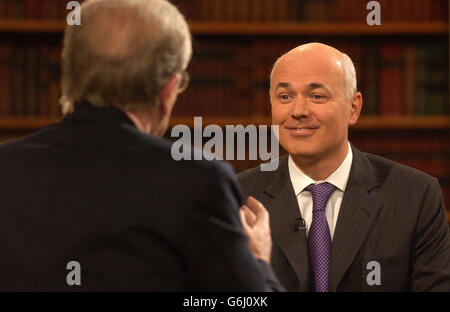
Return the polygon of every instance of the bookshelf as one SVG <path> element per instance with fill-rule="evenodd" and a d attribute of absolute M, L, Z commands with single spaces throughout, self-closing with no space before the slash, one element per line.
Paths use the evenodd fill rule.
<path fill-rule="evenodd" d="M 65 23 L 60 21 L 34 20 L 15 20 L 11 19 L 9 20 L 0 20 L 0 32 L 3 33 L 29 34 L 34 34 L 51 33 L 60 34 L 64 31 Z"/>
<path fill-rule="evenodd" d="M 450 130 L 450 116 L 412 117 L 414 116 L 361 116 L 356 124 L 350 128 L 353 130 L 420 130 Z M 33 131 L 52 123 L 60 121 L 62 117 L 0 117 L 0 131 Z M 257 125 L 270 125 L 271 121 L 269 117 L 206 117 L 202 119 L 202 126 L 211 125 L 217 125 L 224 127 L 227 125 Z M 170 127 L 181 124 L 194 128 L 194 121 L 193 117 L 172 117 L 170 123 Z"/>
<path fill-rule="evenodd" d="M 350 128 L 350 138 L 356 147 L 412 166 L 438 177 L 441 183 L 447 207 L 447 219 L 450 224 L 450 115 L 448 105 L 448 57 L 449 39 L 448 0 L 379 0 L 382 7 L 382 26 L 368 26 L 365 22 L 367 0 L 173 0 L 187 17 L 194 40 L 194 57 L 188 69 L 191 75 L 191 85 L 187 92 L 179 96 L 170 125 L 184 124 L 193 127 L 193 116 L 203 116 L 203 125 L 270 125 L 270 117 L 268 93 L 268 76 L 272 65 L 278 56 L 299 44 L 312 41 L 320 41 L 334 46 L 350 55 L 356 64 L 359 87 L 363 93 L 363 114 L 356 125 Z M 5 108 L 1 100 L 8 99 L 10 106 L 17 100 L 13 93 L 7 96 L 1 94 L 8 88 L 13 88 L 14 81 L 8 87 L 2 86 L 2 48 L 11 44 L 10 55 L 25 47 L 24 59 L 36 52 L 33 47 L 44 45 L 44 51 L 37 51 L 43 60 L 49 55 L 48 67 L 53 68 L 43 76 L 52 78 L 38 101 L 57 102 L 58 55 L 67 12 L 64 0 L 57 0 L 57 9 L 49 7 L 50 1 L 16 0 L 7 3 L 0 1 L 0 142 L 25 134 L 61 119 L 57 106 L 41 108 L 30 105 L 31 97 L 24 97 L 19 109 Z M 24 4 L 23 13 L 18 16 L 2 15 L 2 8 L 11 3 Z M 383 104 L 390 98 L 401 101 L 404 107 L 391 108 Z M 258 163 L 235 162 L 235 170 L 240 171 Z M 33 12 L 37 2 L 46 7 L 38 14 Z M 395 85 L 401 92 L 379 90 Z M 28 63 L 18 64 L 13 60 L 14 65 L 27 67 Z M 427 103 L 441 103 L 434 107 L 428 107 Z M 413 84 L 404 77 L 415 77 Z M 209 105 L 213 98 L 217 107 Z M 40 66 L 33 71 L 40 72 Z"/>
<path fill-rule="evenodd" d="M 326 23 L 272 22 L 268 23 L 256 22 L 190 22 L 189 25 L 191 30 L 194 35 L 228 35 L 251 36 L 283 35 L 287 36 L 294 35 L 329 35 L 338 36 L 361 35 L 433 35 L 448 34 L 448 24 L 443 22 L 423 22 L 419 23 L 403 22 L 394 22 L 383 24 L 383 27 L 369 26 L 364 23 Z M 5 33 L 49 33 L 62 34 L 65 26 L 65 22 L 57 21 L 35 20 L 0 20 L 0 32 Z"/>
<path fill-rule="evenodd" d="M 328 38 L 333 38 L 357 36 L 375 37 L 379 36 L 398 37 L 405 37 L 430 36 L 439 37 L 448 36 L 449 30 L 449 24 L 441 21 L 433 22 L 389 22 L 380 27 L 371 26 L 361 23 L 345 23 L 339 22 L 333 23 L 267 22 L 213 22 L 191 21 L 190 26 L 195 40 L 201 41 L 202 37 L 225 36 L 229 39 L 239 37 L 264 38 L 290 37 L 295 36 L 318 36 Z M 360 120 L 354 129 L 406 129 L 410 128 L 419 129 L 438 129 L 448 127 L 448 116 L 394 116 L 362 116 Z M 16 20 L 12 19 L 0 20 L 0 35 L 29 36 L 49 36 L 60 38 L 66 23 L 56 20 Z M 0 116 L 0 129 L 34 129 L 58 119 L 55 117 L 26 117 L 18 116 L 10 117 Z M 253 117 L 249 118 L 240 116 L 225 118 L 221 116 L 209 119 L 210 124 L 224 125 L 226 119 L 235 120 L 243 124 L 264 124 L 268 122 L 267 111 L 262 118 Z M 177 116 L 178 120 L 185 121 L 184 124 L 192 125 L 192 119 Z M 181 123 L 173 121 L 174 124 Z"/>

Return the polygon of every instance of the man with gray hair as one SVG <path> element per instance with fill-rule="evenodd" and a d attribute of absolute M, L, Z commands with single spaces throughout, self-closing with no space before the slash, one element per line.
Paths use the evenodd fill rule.
<path fill-rule="evenodd" d="M 269 265 L 271 244 L 268 214 L 257 200 L 249 198 L 247 206 L 240 211 L 241 198 L 238 184 L 230 166 L 218 162 L 198 161 L 177 162 L 171 158 L 171 144 L 160 137 L 167 129 L 172 109 L 177 97 L 187 86 L 186 68 L 192 55 L 190 33 L 185 20 L 178 10 L 166 0 L 87 0 L 81 7 L 81 26 L 66 26 L 63 51 L 62 104 L 65 117 L 61 122 L 46 127 L 28 136 L 0 146 L 0 212 L 0 291 L 103 291 L 107 290 L 168 291 L 253 291 L 282 290 Z"/>
<path fill-rule="evenodd" d="M 267 172 L 254 168 L 239 174 L 239 180 L 246 196 L 251 195 L 260 200 L 269 211 L 273 238 L 272 265 L 277 276 L 288 291 L 450 291 L 450 237 L 441 190 L 437 179 L 419 171 L 377 156 L 360 152 L 348 142 L 348 127 L 356 123 L 362 108 L 362 94 L 357 92 L 355 69 L 349 57 L 332 47 L 319 43 L 309 43 L 293 49 L 277 60 L 271 73 L 270 94 L 273 124 L 279 125 L 279 142 L 290 155 L 280 159 L 278 170 Z"/>

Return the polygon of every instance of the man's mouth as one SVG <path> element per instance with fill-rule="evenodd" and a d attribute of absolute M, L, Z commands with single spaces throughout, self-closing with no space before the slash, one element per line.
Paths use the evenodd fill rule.
<path fill-rule="evenodd" d="M 300 137 L 304 137 L 311 136 L 318 130 L 318 127 L 287 127 L 287 128 L 289 132 L 292 136 Z"/>

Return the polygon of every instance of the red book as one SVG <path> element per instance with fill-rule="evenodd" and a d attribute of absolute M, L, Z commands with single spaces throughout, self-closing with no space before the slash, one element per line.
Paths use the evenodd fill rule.
<path fill-rule="evenodd" d="M 40 1 L 32 0 L 24 0 L 24 18 L 27 19 L 37 19 L 41 18 L 41 10 L 42 6 Z"/>
<path fill-rule="evenodd" d="M 12 61 L 12 47 L 7 43 L 1 43 L 0 46 L 0 116 L 8 115 L 11 113 L 12 99 L 12 69 L 11 65 Z"/>
<path fill-rule="evenodd" d="M 380 114 L 383 115 L 404 114 L 404 46 L 393 44 L 385 44 L 380 47 L 380 59 L 379 84 Z"/>

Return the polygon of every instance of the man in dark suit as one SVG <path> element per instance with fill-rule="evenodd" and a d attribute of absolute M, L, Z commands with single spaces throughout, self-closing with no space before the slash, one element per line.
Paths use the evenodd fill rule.
<path fill-rule="evenodd" d="M 355 69 L 348 56 L 329 46 L 317 42 L 296 47 L 278 59 L 271 73 L 270 92 L 273 124 L 279 125 L 279 142 L 290 155 L 280 159 L 278 170 L 270 172 L 254 168 L 239 174 L 239 180 L 246 196 L 251 195 L 260 200 L 269 211 L 273 241 L 272 265 L 276 274 L 288 291 L 450 291 L 450 238 L 440 186 L 435 178 L 416 170 L 377 156 L 360 152 L 348 143 L 348 126 L 355 124 L 361 111 L 362 95 L 357 91 Z"/>
<path fill-rule="evenodd" d="M 84 2 L 81 9 L 82 25 L 66 27 L 63 55 L 63 108 L 67 114 L 61 122 L 46 127 L 30 135 L 0 146 L 0 291 L 132 290 L 145 291 L 251 291 L 282 290 L 269 265 L 271 245 L 268 214 L 257 201 L 250 199 L 248 205 L 251 210 L 241 211 L 242 223 L 239 216 L 240 194 L 236 178 L 229 166 L 217 162 L 199 161 L 178 162 L 172 159 L 170 142 L 157 138 L 165 132 L 176 97 L 186 86 L 186 68 L 191 56 L 191 39 L 186 21 L 174 6 L 164 0 L 96 0 Z M 256 216 L 258 221 L 247 224 L 247 218 Z"/>

